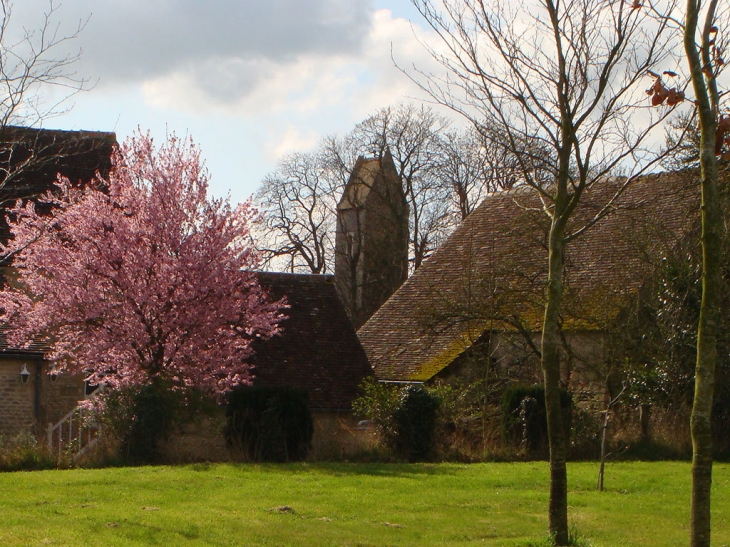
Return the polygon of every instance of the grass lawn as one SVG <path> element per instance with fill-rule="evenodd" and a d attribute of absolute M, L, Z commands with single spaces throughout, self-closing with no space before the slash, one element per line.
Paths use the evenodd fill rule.
<path fill-rule="evenodd" d="M 545 462 L 517 463 L 408 465 L 374 464 L 208 465 L 5 473 L 0 475 L 0 546 L 55 545 L 63 546 L 194 545 L 383 547 L 387 546 L 527 546 L 545 539 L 547 526 L 548 467 Z M 597 463 L 569 464 L 570 520 L 591 546 L 650 547 L 688 545 L 689 463 L 612 463 L 607 466 L 605 493 L 595 492 Z M 713 546 L 730 546 L 730 464 L 715 464 L 713 506 Z"/>

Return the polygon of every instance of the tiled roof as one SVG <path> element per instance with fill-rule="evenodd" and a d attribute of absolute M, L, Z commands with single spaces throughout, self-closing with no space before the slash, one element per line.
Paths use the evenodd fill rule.
<path fill-rule="evenodd" d="M 283 312 L 289 317 L 280 324 L 282 331 L 277 337 L 255 343 L 256 352 L 251 361 L 255 366 L 254 385 L 285 385 L 299 387 L 308 391 L 311 408 L 325 410 L 349 410 L 353 399 L 359 395 L 358 386 L 365 377 L 372 375 L 366 356 L 343 306 L 336 293 L 333 276 L 273 273 L 263 272 L 258 274 L 259 283 L 268 290 L 272 299 L 286 298 L 290 307 Z"/>
<path fill-rule="evenodd" d="M 111 166 L 111 153 L 116 141 L 116 134 L 107 132 L 68 131 L 11 127 L 6 127 L 0 131 L 0 208 L 12 206 L 17 199 L 32 198 L 52 188 L 59 173 L 67 178 L 73 183 L 87 183 L 94 178 L 97 171 L 106 176 Z M 0 215 L 0 238 L 5 239 L 8 235 L 4 215 Z"/>
<path fill-rule="evenodd" d="M 449 364 L 486 330 L 525 328 L 529 331 L 539 331 L 544 311 L 544 289 L 546 278 L 548 221 L 536 192 L 522 188 L 507 192 L 490 195 L 358 332 L 376 376 L 388 380 L 428 380 Z M 616 209 L 567 246 L 563 324 L 566 330 L 595 330 L 616 316 L 621 306 L 634 297 L 662 251 L 669 249 L 690 229 L 698 207 L 697 180 L 685 173 L 649 175 L 632 182 L 616 204 Z M 585 193 L 571 226 L 582 226 L 607 202 L 623 181 L 615 178 L 598 184 Z"/>
<path fill-rule="evenodd" d="M 33 340 L 27 348 L 19 349 L 11 347 L 8 343 L 6 337 L 7 329 L 7 325 L 3 324 L 0 324 L 0 357 L 5 356 L 28 355 L 39 356 L 47 353 L 50 349 L 47 344 L 39 342 L 38 340 Z"/>

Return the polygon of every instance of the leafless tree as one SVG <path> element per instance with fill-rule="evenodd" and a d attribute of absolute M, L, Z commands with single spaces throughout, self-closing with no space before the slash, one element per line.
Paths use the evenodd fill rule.
<path fill-rule="evenodd" d="M 337 200 L 344 186 L 343 180 L 338 173 L 330 170 L 320 154 L 295 153 L 284 158 L 279 162 L 277 169 L 263 180 L 256 196 L 262 207 L 262 218 L 257 230 L 259 250 L 263 252 L 266 266 L 275 269 L 283 269 L 293 272 L 326 273 L 332 269 L 334 258 L 334 243 Z"/>
<path fill-rule="evenodd" d="M 262 206 L 263 220 L 258 229 L 259 246 L 272 268 L 323 273 L 333 271 L 336 206 L 359 156 L 382 157 L 389 149 L 401 180 L 410 211 L 409 230 L 411 270 L 415 270 L 480 202 L 487 193 L 508 189 L 521 181 L 518 160 L 498 141 L 506 136 L 496 131 L 483 128 L 478 131 L 451 128 L 451 121 L 428 107 L 408 103 L 381 109 L 361 122 L 343 137 L 332 136 L 325 138 L 315 152 L 293 154 L 282 159 L 275 170 L 263 180 L 256 197 Z"/>
<path fill-rule="evenodd" d="M 39 16 L 39 26 L 35 28 L 23 27 L 13 19 L 13 2 L 9 0 L 0 0 L 0 185 L 7 185 L 31 167 L 37 170 L 39 162 L 50 162 L 68 152 L 64 149 L 69 143 L 60 144 L 51 134 L 41 137 L 39 132 L 19 131 L 18 127 L 41 128 L 46 120 L 67 111 L 67 100 L 76 93 L 87 88 L 87 80 L 77 74 L 72 67 L 82 52 L 68 53 L 69 46 L 83 29 L 86 21 L 79 21 L 69 33 L 63 33 L 60 28 L 58 11 L 61 6 L 54 0 L 48 0 L 46 9 Z"/>
<path fill-rule="evenodd" d="M 568 225 L 584 193 L 606 176 L 621 168 L 628 172 L 626 184 L 658 160 L 649 143 L 654 129 L 669 113 L 671 106 L 652 111 L 641 86 L 649 69 L 660 67 L 676 43 L 676 33 L 670 32 L 668 21 L 657 13 L 669 13 L 674 6 L 621 0 L 515 1 L 462 0 L 451 2 L 412 0 L 440 41 L 427 47 L 445 70 L 443 75 L 410 71 L 411 77 L 437 101 L 464 115 L 480 131 L 496 127 L 505 135 L 504 146 L 519 161 L 520 179 L 540 195 L 544 211 L 550 221 L 545 311 L 541 341 L 541 362 L 545 386 L 551 470 L 549 514 L 550 530 L 557 545 L 568 545 L 566 446 L 559 394 L 560 372 L 560 320 L 562 305 L 565 246 L 609 212 L 616 197 L 602 206 L 588 223 L 578 227 Z"/>
<path fill-rule="evenodd" d="M 469 142 L 474 134 L 465 135 L 456 130 L 448 130 L 450 121 L 427 108 L 410 105 L 399 105 L 382 109 L 360 123 L 344 137 L 331 136 L 323 140 L 316 152 L 293 154 L 282 159 L 276 170 L 265 178 L 257 194 L 263 213 L 263 222 L 259 228 L 260 247 L 274 268 L 323 273 L 333 270 L 336 207 L 358 157 L 382 157 L 386 150 L 390 150 L 403 185 L 410 212 L 410 251 L 411 263 L 414 269 L 440 244 L 463 215 L 454 215 L 454 206 L 461 198 L 451 197 L 461 190 L 458 183 L 468 192 L 466 212 L 475 206 L 489 182 L 482 178 L 484 171 L 469 154 L 479 154 L 479 144 Z M 454 154 L 465 154 L 463 159 L 454 158 Z"/>
<path fill-rule="evenodd" d="M 443 185 L 437 175 L 437 168 L 442 161 L 441 134 L 450 127 L 450 120 L 434 112 L 431 108 L 409 104 L 402 104 L 394 107 L 383 108 L 360 123 L 342 139 L 330 138 L 327 143 L 330 157 L 339 164 L 339 168 L 345 173 L 352 168 L 358 156 L 382 157 L 386 149 L 390 150 L 399 175 L 402 181 L 405 195 L 410 209 L 410 257 L 413 269 L 417 269 L 425 258 L 440 244 L 452 228 L 449 212 L 449 188 Z"/>
<path fill-rule="evenodd" d="M 479 134 L 473 128 L 465 131 L 448 131 L 441 137 L 441 160 L 436 169 L 435 174 L 441 185 L 451 190 L 452 210 L 457 217 L 457 222 L 464 220 L 488 193 L 509 189 L 519 183 L 519 172 L 516 158 L 510 155 L 505 147 L 499 143 L 495 134 Z"/>

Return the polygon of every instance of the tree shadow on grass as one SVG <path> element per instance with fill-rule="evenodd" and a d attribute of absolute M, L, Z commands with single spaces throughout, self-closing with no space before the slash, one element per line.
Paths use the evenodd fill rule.
<path fill-rule="evenodd" d="M 467 466 L 455 464 L 438 464 L 420 463 L 416 464 L 400 463 L 346 463 L 342 462 L 312 463 L 304 462 L 302 463 L 276 464 L 257 464 L 257 468 L 263 471 L 270 470 L 279 473 L 285 473 L 298 474 L 310 472 L 333 476 L 352 475 L 395 477 L 419 476 L 428 475 L 433 476 L 456 475 Z"/>

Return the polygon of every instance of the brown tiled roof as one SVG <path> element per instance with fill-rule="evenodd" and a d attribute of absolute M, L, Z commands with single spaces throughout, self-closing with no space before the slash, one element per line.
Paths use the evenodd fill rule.
<path fill-rule="evenodd" d="M 59 173 L 68 178 L 71 182 L 84 184 L 93 179 L 97 171 L 106 176 L 111 166 L 111 153 L 116 141 L 116 134 L 106 132 L 68 131 L 11 127 L 6 127 L 0 131 L 0 209 L 12 206 L 17 199 L 32 198 L 52 188 Z M 7 227 L 3 214 L 0 223 L 0 238 L 7 238 Z"/>
<path fill-rule="evenodd" d="M 544 306 L 543 292 L 546 279 L 548 222 L 536 192 L 523 188 L 509 192 L 490 195 L 358 332 L 376 376 L 388 380 L 428 380 L 448 365 L 486 330 L 522 328 L 534 332 L 540 329 Z M 626 301 L 635 297 L 647 274 L 654 267 L 662 252 L 672 247 L 690 228 L 698 210 L 697 180 L 685 173 L 649 175 L 634 181 L 617 201 L 615 210 L 569 244 L 566 253 L 566 263 L 563 325 L 566 330 L 594 330 L 614 318 Z M 584 225 L 614 194 L 623 181 L 614 179 L 597 184 L 586 193 L 572 223 L 573 227 Z"/>
<path fill-rule="evenodd" d="M 7 356 L 26 355 L 41 356 L 48 352 L 50 349 L 47 344 L 39 342 L 38 340 L 33 340 L 27 348 L 19 349 L 12 347 L 8 344 L 6 336 L 7 330 L 7 325 L 3 324 L 0 324 L 0 357 Z"/>
<path fill-rule="evenodd" d="M 372 375 L 367 358 L 343 306 L 336 293 L 333 276 L 274 273 L 263 272 L 258 274 L 259 283 L 268 290 L 272 299 L 286 298 L 290 307 L 283 312 L 289 317 L 280 324 L 282 331 L 277 337 L 255 343 L 256 352 L 251 361 L 254 366 L 254 385 L 285 385 L 298 387 L 308 391 L 311 408 L 323 410 L 350 410 L 352 401 L 359 395 L 358 386 L 365 377 Z"/>

